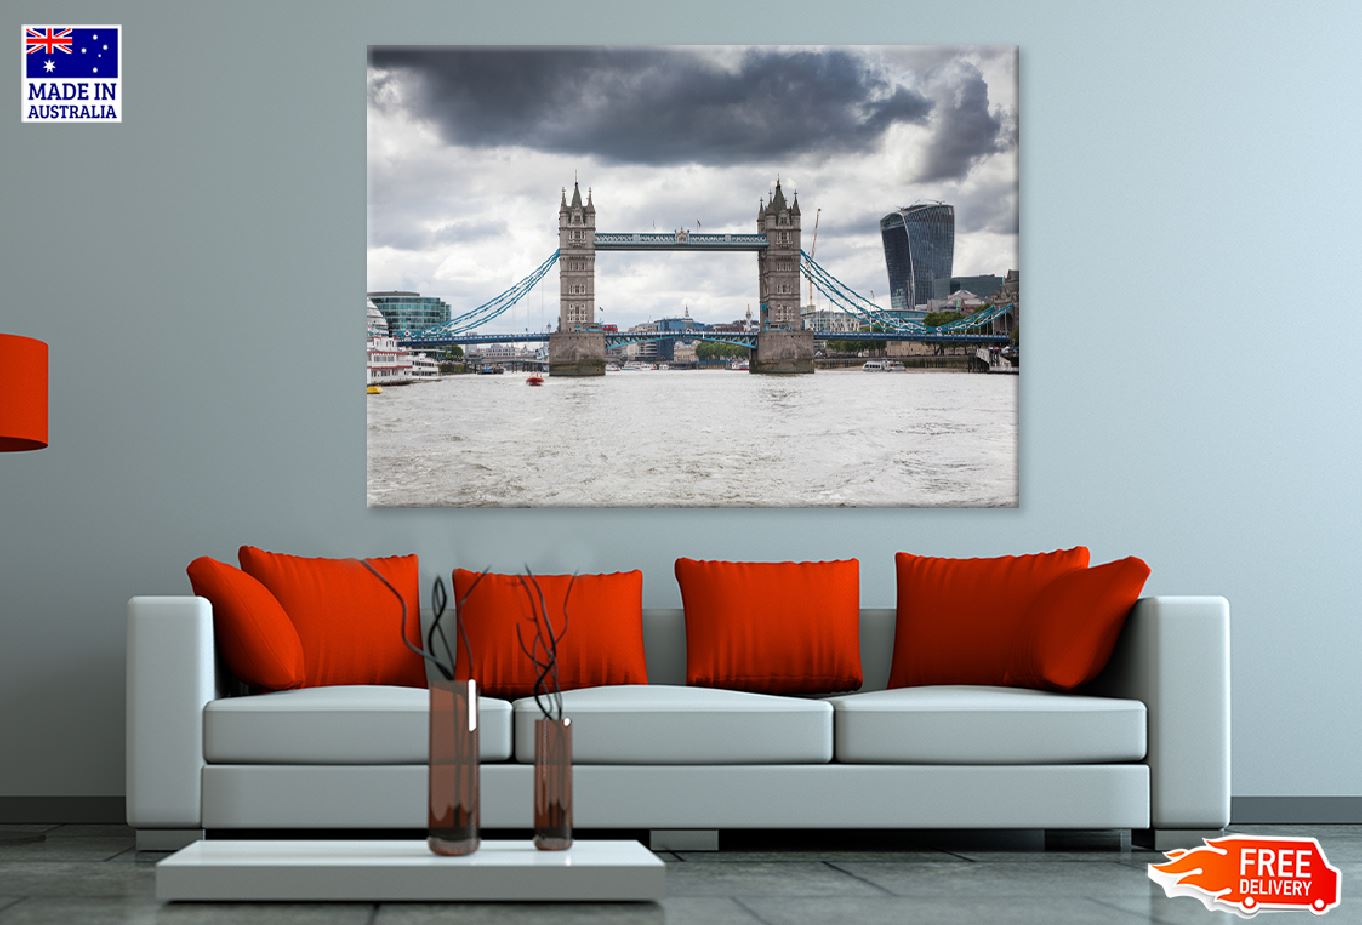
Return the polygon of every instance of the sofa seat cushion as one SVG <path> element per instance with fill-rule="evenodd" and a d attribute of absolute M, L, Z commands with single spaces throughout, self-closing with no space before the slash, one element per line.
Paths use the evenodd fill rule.
<path fill-rule="evenodd" d="M 348 685 L 311 688 L 213 700 L 204 708 L 205 759 L 211 764 L 425 764 L 428 760 L 429 691 L 417 688 L 373 685 Z M 507 760 L 511 752 L 511 706 L 507 701 L 479 697 L 480 750 L 484 761 Z"/>
<path fill-rule="evenodd" d="M 617 685 L 563 692 L 564 715 L 572 720 L 574 761 L 579 764 L 797 764 L 826 763 L 832 759 L 833 711 L 830 704 L 816 700 L 715 689 L 662 685 Z M 532 697 L 515 701 L 515 754 L 521 763 L 534 761 L 534 721 L 542 717 Z"/>
<path fill-rule="evenodd" d="M 827 697 L 835 712 L 836 760 L 849 763 L 969 764 L 1056 764 L 1137 761 L 1146 755 L 1146 708 L 1140 701 L 988 686 L 948 686 L 914 687 Z"/>

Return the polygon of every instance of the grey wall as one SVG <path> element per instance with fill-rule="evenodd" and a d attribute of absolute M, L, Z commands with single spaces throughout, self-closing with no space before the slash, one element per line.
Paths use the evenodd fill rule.
<path fill-rule="evenodd" d="M 577 4 L 389 2 L 345 9 L 322 3 L 20 2 L 6 6 L 6 29 L 27 21 L 123 22 L 126 120 L 120 127 L 20 126 L 14 62 L 0 68 L 1 330 L 45 338 L 52 349 L 51 449 L 0 458 L 0 795 L 110 795 L 122 793 L 124 603 L 131 594 L 186 593 L 185 564 L 200 553 L 229 557 L 240 542 L 319 555 L 419 551 L 429 575 L 454 565 L 645 570 L 648 605 L 676 605 L 673 557 L 862 557 L 864 603 L 893 601 L 892 553 L 989 554 L 1088 543 L 1099 561 L 1136 552 L 1152 563 L 1151 592 L 1227 594 L 1233 605 L 1235 792 L 1244 795 L 1362 795 L 1359 602 L 1359 353 L 1348 323 L 1358 291 L 1360 125 L 1354 114 L 1356 18 L 1350 3 L 932 2 Z M 365 397 L 355 388 L 357 309 L 365 284 L 365 44 L 372 43 L 990 42 L 1021 45 L 1022 257 L 1027 299 L 1027 372 L 1023 380 L 1020 510 L 372 511 L 365 508 Z"/>

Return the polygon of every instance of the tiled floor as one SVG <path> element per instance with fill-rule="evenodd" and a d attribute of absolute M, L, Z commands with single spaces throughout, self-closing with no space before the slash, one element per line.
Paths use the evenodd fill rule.
<path fill-rule="evenodd" d="M 262 904 L 158 904 L 153 897 L 153 866 L 164 854 L 133 851 L 131 832 L 120 826 L 0 826 L 0 833 L 44 832 L 46 840 L 28 845 L 0 845 L 0 925 L 24 923 L 184 923 L 190 925 L 245 922 L 332 925 L 400 925 L 498 923 L 666 923 L 672 925 L 801 925 L 805 923 L 989 923 L 1149 923 L 1217 925 L 1237 920 L 1208 912 L 1192 898 L 1169 899 L 1147 879 L 1144 865 L 1163 856 L 1125 846 L 1111 833 L 1078 833 L 1045 847 L 1039 833 L 917 833 L 912 836 L 769 836 L 718 852 L 663 853 L 668 866 L 668 898 L 659 904 L 574 905 Z M 1353 886 L 1362 874 L 1362 826 L 1242 827 L 1235 832 L 1319 836 L 1330 863 L 1342 869 L 1344 903 L 1325 917 L 1324 923 L 1362 922 L 1362 899 Z M 1312 922 L 1302 912 L 1290 918 Z"/>

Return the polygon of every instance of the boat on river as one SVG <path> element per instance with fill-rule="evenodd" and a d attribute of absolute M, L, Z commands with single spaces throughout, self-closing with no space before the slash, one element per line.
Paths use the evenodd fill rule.
<path fill-rule="evenodd" d="M 366 369 L 369 394 L 379 394 L 372 389 L 380 386 L 408 384 L 413 381 L 413 365 L 412 350 L 399 346 L 384 317 L 371 299 L 367 304 Z"/>

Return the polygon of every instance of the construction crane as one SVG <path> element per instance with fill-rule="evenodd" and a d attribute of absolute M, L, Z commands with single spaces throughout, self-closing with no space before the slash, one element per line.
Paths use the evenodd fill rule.
<path fill-rule="evenodd" d="M 816 250 L 816 245 L 818 233 L 819 221 L 821 217 L 821 208 L 816 210 L 815 223 L 809 254 L 810 258 L 814 257 Z M 811 276 L 809 283 L 809 305 L 812 310 L 815 304 L 815 296 L 814 283 Z"/>

